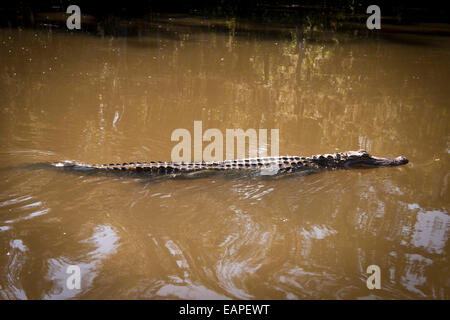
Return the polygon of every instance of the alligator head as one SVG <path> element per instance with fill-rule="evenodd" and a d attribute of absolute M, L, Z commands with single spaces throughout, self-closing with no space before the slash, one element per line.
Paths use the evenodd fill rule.
<path fill-rule="evenodd" d="M 351 169 L 386 167 L 402 165 L 408 163 L 408 159 L 402 156 L 393 159 L 376 157 L 371 155 L 363 149 L 358 151 L 352 151 L 344 152 L 342 155 L 343 162 L 341 162 L 344 168 Z"/>

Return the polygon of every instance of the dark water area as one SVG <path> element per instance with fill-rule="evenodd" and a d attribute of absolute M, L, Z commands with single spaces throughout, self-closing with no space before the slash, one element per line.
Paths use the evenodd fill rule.
<path fill-rule="evenodd" d="M 398 26 L 384 26 L 391 32 L 368 37 L 355 33 L 303 28 L 301 32 L 297 26 L 271 26 L 225 19 L 204 19 L 196 17 L 175 17 L 155 20 L 135 35 L 112 35 L 101 28 L 92 33 L 72 32 L 51 28 L 0 28 L 0 299 L 126 299 L 135 298 L 162 299 L 449 299 L 450 288 L 449 265 L 449 161 L 450 39 L 441 25 L 428 27 L 443 30 L 439 36 L 415 32 L 394 32 Z M 363 149 L 380 157 L 406 156 L 410 162 L 404 166 L 370 170 L 332 171 L 286 179 L 265 179 L 245 176 L 155 180 L 150 178 L 67 173 L 36 164 L 71 159 L 88 163 L 110 163 L 157 160 L 170 161 L 175 142 L 170 139 L 173 131 L 182 127 L 193 133 L 194 121 L 202 121 L 203 131 L 213 127 L 223 132 L 231 128 L 279 129 L 279 154 L 304 155 Z M 81 289 L 71 290 L 66 286 L 67 266 L 78 265 L 82 273 Z M 366 285 L 368 265 L 378 265 L 381 270 L 381 290 L 369 290 Z"/>

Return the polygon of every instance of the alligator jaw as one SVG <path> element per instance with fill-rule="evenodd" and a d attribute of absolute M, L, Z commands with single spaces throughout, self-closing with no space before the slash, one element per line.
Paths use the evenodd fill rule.
<path fill-rule="evenodd" d="M 352 160 L 352 159 L 346 160 L 345 167 L 349 169 L 370 168 L 374 168 L 389 167 L 403 165 L 408 163 L 409 161 L 408 159 L 402 156 L 397 157 L 393 159 L 376 157 L 373 156 L 363 157 Z"/>

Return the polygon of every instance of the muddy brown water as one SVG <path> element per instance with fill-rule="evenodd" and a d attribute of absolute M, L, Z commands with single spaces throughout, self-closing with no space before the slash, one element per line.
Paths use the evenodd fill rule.
<path fill-rule="evenodd" d="M 306 299 L 448 299 L 450 291 L 449 248 L 449 164 L 450 38 L 406 34 L 388 38 L 353 39 L 336 34 L 330 39 L 298 43 L 294 30 L 286 30 L 288 37 L 242 35 L 231 32 L 194 32 L 173 26 L 166 33 L 156 32 L 140 37 L 113 37 L 43 30 L 0 29 L 0 299 L 133 298 L 162 299 Z M 243 176 L 155 181 L 149 178 L 75 174 L 50 169 L 38 164 L 67 159 L 96 163 L 154 160 L 170 161 L 172 147 L 171 132 L 182 127 L 193 133 L 194 120 L 202 121 L 203 129 L 216 128 L 223 132 L 230 128 L 279 129 L 279 154 L 302 155 L 364 149 L 375 155 L 388 157 L 405 156 L 411 161 L 407 166 L 369 170 L 336 171 L 284 179 L 265 179 Z M 379 265 L 381 272 L 381 289 L 368 290 L 366 283 L 369 265 Z M 81 289 L 70 289 L 67 285 L 69 265 L 79 265 L 81 272 Z"/>

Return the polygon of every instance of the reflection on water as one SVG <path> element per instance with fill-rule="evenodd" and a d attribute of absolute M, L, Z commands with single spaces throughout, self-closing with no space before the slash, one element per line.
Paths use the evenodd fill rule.
<path fill-rule="evenodd" d="M 50 291 L 42 298 L 47 299 L 63 299 L 76 297 L 79 293 L 78 289 L 71 289 L 67 288 L 66 283 L 68 276 L 67 270 L 69 265 L 76 265 L 80 267 L 81 274 L 84 275 L 82 279 L 81 287 L 86 288 L 92 287 L 92 283 L 98 274 L 97 268 L 101 265 L 101 261 L 117 251 L 115 249 L 118 236 L 110 226 L 99 226 L 95 227 L 94 233 L 90 238 L 80 241 L 96 248 L 83 254 L 85 255 L 76 261 L 68 261 L 67 257 L 50 258 L 48 261 L 48 273 L 46 278 L 54 283 Z"/>
<path fill-rule="evenodd" d="M 414 233 L 412 236 L 412 244 L 417 247 L 422 247 L 430 253 L 436 253 L 440 254 L 444 252 L 447 238 L 447 233 L 450 226 L 450 218 L 446 210 L 443 212 L 436 210 L 431 211 L 419 211 L 414 229 Z M 414 204 L 409 206 L 410 209 L 419 207 L 415 204 Z"/>
<path fill-rule="evenodd" d="M 379 39 L 360 39 L 334 33 L 332 40 L 319 33 L 314 41 L 291 28 L 279 29 L 279 37 L 248 25 L 245 33 L 237 32 L 232 23 L 224 33 L 195 28 L 202 21 L 190 20 L 189 24 L 162 23 L 142 37 L 107 37 L 28 30 L 0 30 L 0 177 L 0 297 L 4 299 L 116 298 L 187 299 L 307 299 L 449 298 L 448 239 L 450 227 L 448 208 L 449 144 L 448 84 L 449 80 L 449 39 L 408 35 L 409 44 Z M 389 157 L 403 155 L 410 159 L 408 166 L 375 170 L 338 171 L 280 179 L 237 175 L 154 181 L 146 178 L 64 173 L 37 163 L 69 159 L 98 163 L 169 159 L 173 145 L 170 132 L 178 128 L 193 130 L 194 120 L 201 120 L 204 128 L 280 129 L 280 154 L 307 155 L 364 148 L 374 154 Z M 368 290 L 366 268 L 373 263 L 380 266 L 382 273 L 382 290 Z M 79 265 L 82 273 L 81 290 L 71 290 L 65 286 L 68 265 Z"/>

